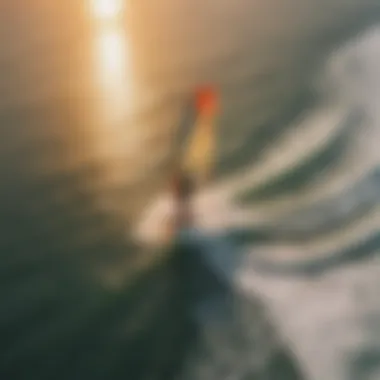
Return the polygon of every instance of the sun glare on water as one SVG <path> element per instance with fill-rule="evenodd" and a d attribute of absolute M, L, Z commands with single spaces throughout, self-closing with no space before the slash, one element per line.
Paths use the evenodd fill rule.
<path fill-rule="evenodd" d="M 128 29 L 124 16 L 127 11 L 127 0 L 88 0 L 93 28 L 93 57 L 92 66 L 94 70 L 94 81 L 96 88 L 97 113 L 99 122 L 99 129 L 96 134 L 99 141 L 99 148 L 114 154 L 118 152 L 119 146 L 121 151 L 125 150 L 125 142 L 120 137 L 125 133 L 112 133 L 111 129 L 118 129 L 127 130 L 128 137 L 132 142 L 133 129 L 128 129 L 128 118 L 131 112 L 133 97 L 133 76 L 128 39 Z M 116 140 L 112 140 L 113 135 Z"/>
<path fill-rule="evenodd" d="M 94 21 L 95 52 L 94 60 L 96 72 L 96 82 L 98 83 L 101 96 L 103 100 L 102 107 L 106 113 L 108 118 L 118 118 L 127 108 L 131 100 L 130 88 L 132 77 L 128 47 L 128 38 L 126 28 L 123 20 L 120 16 L 125 12 L 125 0 L 90 0 L 91 11 Z"/>
<path fill-rule="evenodd" d="M 121 0 L 92 0 L 92 9 L 94 14 L 98 19 L 111 20 L 117 17 L 121 13 L 123 5 Z"/>

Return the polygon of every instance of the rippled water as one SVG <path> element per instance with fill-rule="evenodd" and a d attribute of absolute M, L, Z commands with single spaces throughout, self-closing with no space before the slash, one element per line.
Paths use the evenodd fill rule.
<path fill-rule="evenodd" d="M 261 130 L 273 131 L 312 101 L 310 79 L 330 50 L 378 18 L 378 5 L 371 0 L 298 1 L 200 0 L 186 1 L 170 0 L 132 1 L 128 4 L 115 0 L 70 0 L 58 2 L 43 0 L 7 0 L 0 3 L 0 189 L 1 263 L 0 295 L 4 311 L 0 317 L 1 343 L 0 377 L 6 379 L 54 378 L 103 379 L 123 378 L 136 368 L 136 379 L 144 374 L 168 379 L 169 356 L 175 361 L 190 329 L 183 310 L 187 307 L 176 265 L 163 259 L 168 256 L 138 251 L 127 238 L 129 226 L 152 193 L 165 183 L 170 172 L 171 154 L 175 131 L 182 118 L 184 108 L 194 88 L 203 83 L 216 83 L 220 89 L 223 110 L 219 124 L 219 147 L 216 170 L 220 176 L 243 164 L 261 142 L 256 137 Z"/>

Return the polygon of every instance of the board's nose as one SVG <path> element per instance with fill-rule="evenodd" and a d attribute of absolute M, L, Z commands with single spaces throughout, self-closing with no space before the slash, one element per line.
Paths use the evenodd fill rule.
<path fill-rule="evenodd" d="M 198 90 L 196 94 L 196 98 L 195 100 L 196 104 L 196 108 L 199 114 L 212 113 L 213 113 L 217 110 L 218 102 L 216 90 L 211 86 L 207 86 L 209 87 L 204 87 Z"/>
<path fill-rule="evenodd" d="M 187 145 L 182 154 L 182 166 L 193 178 L 197 185 L 204 183 L 211 175 L 215 161 L 216 149 L 216 135 L 218 107 L 219 109 L 217 92 L 212 86 L 199 89 L 195 95 L 195 101 L 196 119 L 195 124 L 189 136 Z"/>

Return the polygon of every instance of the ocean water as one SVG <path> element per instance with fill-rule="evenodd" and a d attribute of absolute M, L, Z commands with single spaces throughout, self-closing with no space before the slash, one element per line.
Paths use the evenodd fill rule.
<path fill-rule="evenodd" d="M 194 322 L 195 302 L 188 292 L 195 273 L 202 271 L 200 263 L 192 273 L 183 269 L 172 251 L 155 248 L 145 249 L 132 239 L 131 232 L 145 206 L 166 185 L 171 173 L 176 132 L 193 91 L 201 83 L 215 83 L 220 90 L 222 110 L 219 120 L 218 147 L 215 178 L 223 179 L 254 159 L 260 150 L 280 129 L 313 104 L 319 71 L 328 57 L 341 45 L 379 20 L 379 4 L 370 0 L 352 1 L 281 0 L 259 1 L 173 1 L 80 1 L 17 0 L 0 2 L 0 226 L 0 297 L 2 308 L 0 319 L 0 377 L 6 379 L 170 379 L 188 356 L 206 331 Z M 230 291 L 219 283 L 205 285 L 197 294 L 197 300 L 204 298 L 210 286 L 224 300 L 214 308 L 215 321 L 225 312 L 221 325 L 228 319 Z M 273 378 L 270 367 L 289 354 L 275 338 L 258 376 Z M 263 320 L 259 306 L 253 305 L 245 320 L 236 329 L 244 335 L 244 323 L 254 325 Z M 269 331 L 260 342 L 271 342 Z M 206 269 L 205 279 L 214 275 Z M 213 331 L 218 336 L 218 321 Z"/>

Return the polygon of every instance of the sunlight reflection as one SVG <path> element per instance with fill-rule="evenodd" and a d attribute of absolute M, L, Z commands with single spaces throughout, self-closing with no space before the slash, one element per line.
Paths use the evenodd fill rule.
<path fill-rule="evenodd" d="M 91 0 L 92 2 L 92 9 L 95 16 L 100 19 L 113 19 L 119 15 L 121 13 L 122 9 L 122 0 Z"/>
<path fill-rule="evenodd" d="M 126 11 L 125 0 L 91 0 L 94 37 L 94 54 L 93 59 L 94 75 L 97 91 L 97 108 L 96 113 L 99 117 L 98 129 L 96 133 L 98 148 L 108 155 L 126 154 L 129 149 L 127 142 L 134 141 L 134 129 L 128 129 L 128 120 L 131 114 L 133 97 L 132 91 L 133 83 L 133 77 L 129 47 L 127 29 L 122 17 Z"/>
<path fill-rule="evenodd" d="M 123 35 L 123 31 L 116 27 L 101 30 L 97 37 L 96 50 L 96 60 L 98 81 L 102 95 L 107 107 L 112 106 L 112 111 L 115 112 L 115 107 L 127 106 L 127 103 L 130 102 L 130 90 L 131 80 L 128 76 L 130 73 L 129 60 L 126 41 Z"/>
<path fill-rule="evenodd" d="M 102 107 L 106 112 L 108 121 L 110 122 L 121 117 L 131 105 L 131 96 L 132 76 L 127 43 L 123 29 L 115 26 L 99 30 L 96 38 L 95 55 L 96 79 L 98 84 L 100 97 L 102 103 Z"/>
<path fill-rule="evenodd" d="M 95 74 L 98 85 L 101 103 L 101 107 L 106 115 L 107 121 L 112 123 L 122 118 L 131 103 L 132 69 L 131 71 L 126 29 L 120 14 L 126 11 L 124 0 L 90 0 L 95 23 L 95 55 L 94 60 L 96 70 Z M 105 20 L 106 22 L 97 23 L 98 19 Z"/>

